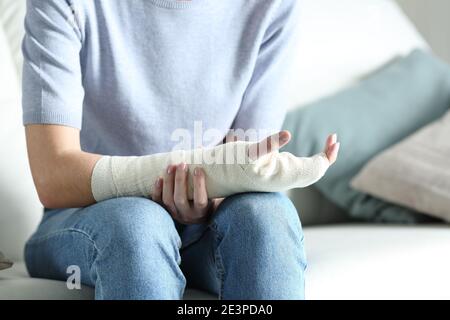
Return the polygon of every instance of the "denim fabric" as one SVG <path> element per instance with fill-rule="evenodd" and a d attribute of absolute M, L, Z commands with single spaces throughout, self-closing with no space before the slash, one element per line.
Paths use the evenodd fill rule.
<path fill-rule="evenodd" d="M 285 195 L 274 193 L 249 193 L 229 197 L 223 202 L 207 224 L 195 225 L 179 225 L 159 204 L 143 198 L 121 198 L 109 200 L 82 209 L 47 210 L 38 229 L 28 242 L 25 251 L 26 264 L 31 276 L 62 280 L 68 279 L 67 267 L 75 265 L 81 269 L 81 283 L 95 288 L 95 299 L 181 299 L 186 286 L 205 290 L 216 294 L 223 299 L 304 299 L 304 273 L 306 265 L 301 224 L 294 206 Z"/>

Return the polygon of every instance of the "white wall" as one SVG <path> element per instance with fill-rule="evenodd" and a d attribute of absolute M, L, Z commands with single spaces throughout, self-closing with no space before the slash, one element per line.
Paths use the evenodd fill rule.
<path fill-rule="evenodd" d="M 450 62 L 450 0 L 396 0 L 415 24 L 419 30 L 431 46 L 436 54 Z"/>

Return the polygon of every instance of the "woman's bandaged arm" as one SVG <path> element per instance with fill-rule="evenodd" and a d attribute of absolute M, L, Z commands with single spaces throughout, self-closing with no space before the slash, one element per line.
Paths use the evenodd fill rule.
<path fill-rule="evenodd" d="M 170 164 L 188 163 L 189 179 L 188 198 L 193 199 L 193 181 L 192 176 L 195 168 L 199 167 L 203 169 L 205 173 L 208 198 L 220 198 L 243 192 L 278 192 L 296 188 L 306 187 L 318 181 L 325 173 L 331 164 L 324 152 L 310 157 L 296 157 L 289 153 L 272 152 L 253 161 L 249 155 L 249 147 L 253 144 L 248 142 L 231 142 L 208 149 L 198 149 L 187 151 L 176 151 L 139 157 L 104 156 L 96 164 L 93 171 L 91 184 L 93 196 L 97 202 L 112 198 L 130 196 L 147 197 L 152 194 L 155 182 L 165 171 Z"/>

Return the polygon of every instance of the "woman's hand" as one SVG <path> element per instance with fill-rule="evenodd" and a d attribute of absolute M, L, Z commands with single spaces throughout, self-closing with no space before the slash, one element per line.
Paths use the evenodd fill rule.
<path fill-rule="evenodd" d="M 156 181 L 154 190 L 151 196 L 152 200 L 164 206 L 171 215 L 173 219 L 183 224 L 196 224 L 206 222 L 218 206 L 223 199 L 217 199 L 209 200 L 207 193 L 205 173 L 201 168 L 194 169 L 193 182 L 194 190 L 193 197 L 193 201 L 188 201 L 188 166 L 185 164 L 173 165 L 168 167 L 166 173 Z M 290 133 L 286 131 L 282 131 L 265 139 L 260 142 L 256 143 L 249 148 L 249 156 L 257 159 L 264 155 L 279 149 L 290 141 L 291 137 Z"/>
<path fill-rule="evenodd" d="M 152 200 L 164 206 L 171 215 L 173 219 L 183 224 L 196 224 L 205 222 L 212 212 L 213 201 L 209 201 L 206 188 L 205 176 L 204 171 L 200 168 L 195 168 L 193 178 L 194 191 L 193 196 L 193 201 L 188 201 L 188 166 L 185 164 L 170 165 L 167 170 L 163 178 L 159 178 L 155 185 L 154 191 L 152 195 Z"/>
<path fill-rule="evenodd" d="M 324 151 L 330 163 L 331 166 L 335 163 L 337 159 L 340 146 L 340 142 L 337 141 L 337 134 L 333 134 L 327 137 L 325 148 Z"/>

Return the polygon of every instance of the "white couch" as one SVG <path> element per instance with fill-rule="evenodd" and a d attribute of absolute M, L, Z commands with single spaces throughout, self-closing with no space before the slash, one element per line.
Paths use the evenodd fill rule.
<path fill-rule="evenodd" d="M 328 202 L 313 189 L 293 190 L 290 195 L 298 209 L 305 228 L 305 238 L 309 264 L 306 282 L 306 295 L 308 299 L 450 299 L 450 259 L 447 254 L 450 250 L 450 233 L 444 225 L 420 226 L 395 226 L 360 224 L 350 221 L 344 213 Z M 300 36 L 297 59 L 291 63 L 296 73 L 291 82 L 290 107 L 297 107 L 350 85 L 396 56 L 406 54 L 416 47 L 428 48 L 426 43 L 394 3 L 388 0 L 303 0 L 303 14 L 299 28 Z M 27 164 L 23 130 L 20 123 L 19 85 L 21 60 L 19 51 L 25 0 L 0 0 L 0 146 L 2 153 L 0 160 L 0 250 L 16 262 L 12 269 L 0 271 L 0 299 L 92 299 L 94 290 L 85 287 L 81 290 L 68 290 L 64 282 L 30 278 L 22 261 L 24 243 L 41 219 L 42 210 L 35 193 Z M 186 299 L 206 299 L 215 297 L 196 290 L 187 290 Z"/>

